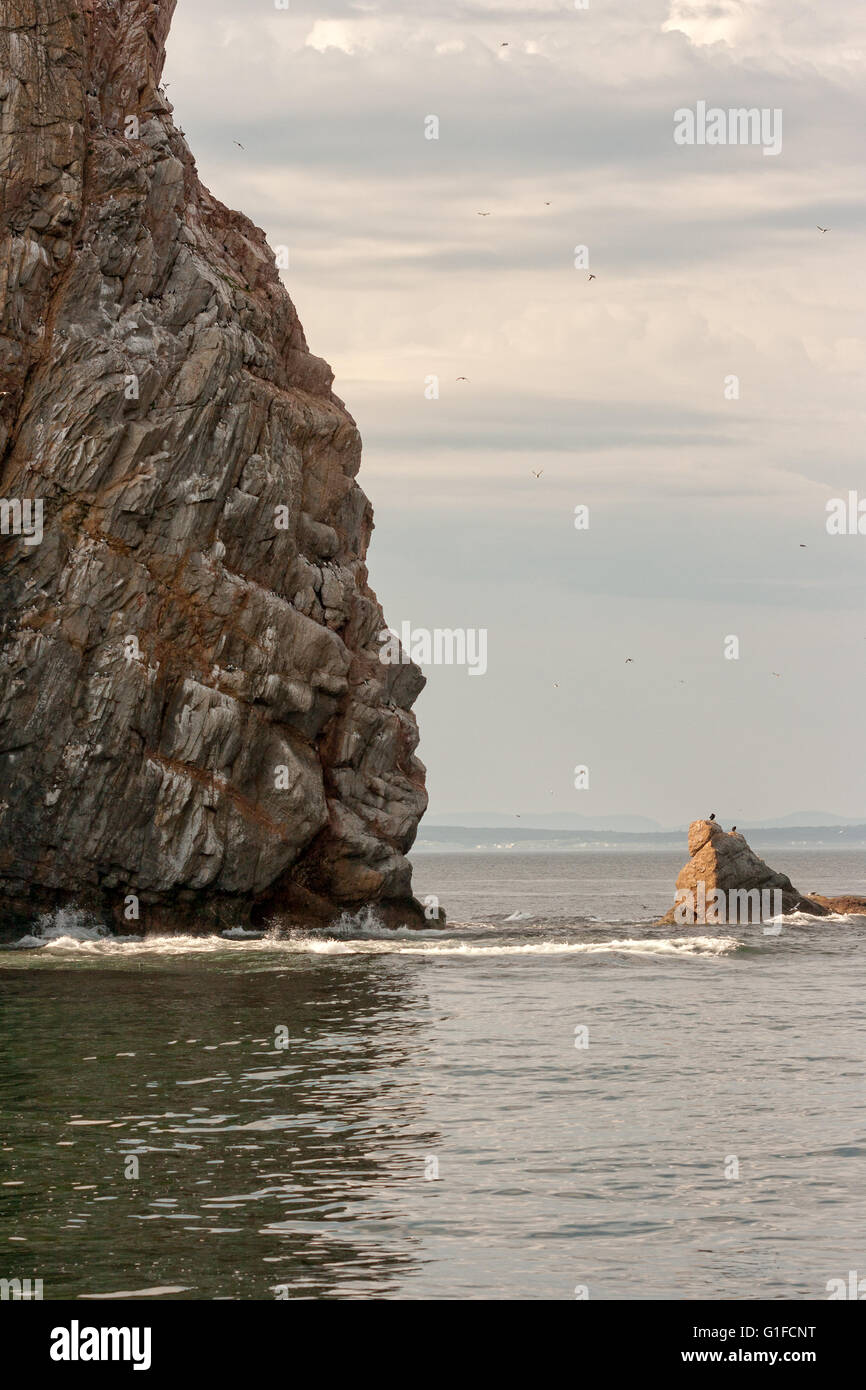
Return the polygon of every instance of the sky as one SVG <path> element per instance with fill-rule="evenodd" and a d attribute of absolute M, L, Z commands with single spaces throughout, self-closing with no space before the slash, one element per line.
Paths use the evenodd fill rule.
<path fill-rule="evenodd" d="M 166 67 L 167 92 L 208 187 L 289 251 L 284 278 L 313 352 L 326 358 L 365 442 L 360 482 L 375 506 L 369 572 L 391 628 L 487 630 L 487 671 L 432 664 L 416 708 L 433 812 L 633 814 L 676 825 L 719 808 L 742 823 L 811 808 L 864 819 L 865 535 L 828 534 L 828 501 L 866 498 L 862 448 L 866 360 L 865 10 L 859 0 L 603 0 L 475 0 L 291 2 L 285 11 L 272 0 L 178 0 Z M 676 111 L 757 107 L 777 122 L 782 145 L 675 143 Z M 588 507 L 588 528 L 575 529 L 575 507 Z"/>

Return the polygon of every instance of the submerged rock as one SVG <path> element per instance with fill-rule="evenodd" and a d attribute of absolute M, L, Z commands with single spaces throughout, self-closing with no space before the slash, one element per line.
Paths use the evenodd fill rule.
<path fill-rule="evenodd" d="M 818 917 L 834 913 L 866 913 L 866 899 L 849 895 L 837 898 L 801 894 L 785 874 L 773 870 L 751 849 L 743 835 L 735 831 L 726 832 L 717 821 L 697 820 L 689 826 L 688 846 L 690 858 L 676 879 L 677 904 L 661 920 L 666 924 L 764 921 L 768 917 L 799 911 Z"/>
<path fill-rule="evenodd" d="M 311 353 L 262 231 L 207 193 L 159 83 L 174 0 L 6 0 L 0 48 L 0 494 L 5 501 L 0 576 L 0 912 L 7 926 L 68 902 L 99 911 L 127 930 L 237 926 L 278 912 L 310 922 L 374 902 L 383 921 L 425 925 L 406 857 L 427 802 L 413 704 L 425 681 L 415 664 L 381 665 L 377 637 L 386 625 L 363 563 L 373 523 L 370 504 L 355 482 L 362 447 L 354 421 L 331 389 L 331 369 Z"/>

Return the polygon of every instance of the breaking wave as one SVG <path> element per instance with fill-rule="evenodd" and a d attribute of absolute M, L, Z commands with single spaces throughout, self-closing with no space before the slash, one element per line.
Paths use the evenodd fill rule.
<path fill-rule="evenodd" d="M 107 926 L 87 910 L 72 907 L 58 909 L 51 913 L 44 913 L 37 920 L 32 931 L 13 943 L 13 949 L 32 949 L 44 947 L 62 947 L 97 943 L 110 939 L 112 934 Z"/>
<path fill-rule="evenodd" d="M 779 923 L 784 926 L 795 925 L 822 925 L 832 923 L 841 923 L 847 925 L 863 924 L 864 920 L 863 915 L 831 913 L 825 916 L 817 916 L 800 911 L 796 911 L 789 914 L 766 919 L 768 921 Z"/>
<path fill-rule="evenodd" d="M 373 908 L 368 906 L 354 913 L 344 911 L 336 922 L 328 928 L 328 935 L 339 938 L 361 936 L 367 934 L 377 935 L 389 932 L 383 921 Z"/>
<path fill-rule="evenodd" d="M 456 956 L 521 956 L 567 954 L 593 955 L 611 953 L 656 956 L 720 956 L 737 949 L 741 944 L 737 939 L 729 937 L 692 937 L 658 939 L 617 939 L 591 942 L 545 941 L 520 944 L 480 944 L 450 940 L 413 945 L 397 944 L 392 949 L 394 953 L 407 955 Z"/>
<path fill-rule="evenodd" d="M 102 956 L 154 955 L 161 956 L 204 955 L 215 953 L 278 957 L 292 956 L 392 955 L 422 957 L 525 957 L 567 955 L 586 956 L 611 955 L 694 958 L 723 956 L 737 949 L 742 943 L 731 936 L 616 937 L 611 939 L 574 940 L 571 930 L 560 936 L 558 927 L 540 926 L 536 929 L 543 939 L 515 941 L 513 929 L 496 938 L 496 926 L 482 923 L 455 924 L 445 935 L 441 929 L 387 928 L 373 909 L 344 914 L 328 929 L 252 931 L 239 926 L 209 935 L 118 936 L 89 912 L 75 907 L 40 916 L 32 931 L 13 944 L 12 949 L 65 951 Z"/>

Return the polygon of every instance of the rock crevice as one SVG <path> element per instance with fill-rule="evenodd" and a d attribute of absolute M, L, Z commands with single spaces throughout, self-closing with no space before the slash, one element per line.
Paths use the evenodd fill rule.
<path fill-rule="evenodd" d="M 207 193 L 159 84 L 174 0 L 3 0 L 0 57 L 0 498 L 42 503 L 42 542 L 12 533 L 0 538 L 0 886 L 7 921 L 74 900 L 134 927 L 123 907 L 130 894 L 141 899 L 141 925 L 157 928 L 232 925 L 273 911 L 319 918 L 374 902 L 387 920 L 421 921 L 406 856 L 427 802 L 412 705 L 424 683 L 417 666 L 383 667 L 377 635 L 386 625 L 364 566 L 373 515 L 356 479 L 361 447 L 356 425 L 333 390 L 330 367 L 311 353 L 262 231 Z"/>

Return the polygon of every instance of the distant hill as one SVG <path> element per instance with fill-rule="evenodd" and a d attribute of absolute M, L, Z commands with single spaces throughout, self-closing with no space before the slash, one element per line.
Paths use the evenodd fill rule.
<path fill-rule="evenodd" d="M 866 817 L 854 818 L 844 817 L 829 813 L 816 811 L 794 813 L 768 820 L 755 822 L 744 821 L 743 828 L 798 827 L 852 826 L 866 823 Z M 725 823 L 723 817 L 718 817 Z"/>
<path fill-rule="evenodd" d="M 413 852 L 500 850 L 504 848 L 528 851 L 563 851 L 599 848 L 646 850 L 676 850 L 686 855 L 686 827 L 671 830 L 643 831 L 573 829 L 568 827 L 515 825 L 501 826 L 433 825 L 424 820 L 421 825 Z M 782 846 L 866 849 L 866 822 L 808 826 L 790 825 L 737 827 L 747 833 L 751 845 L 758 850 Z"/>
<path fill-rule="evenodd" d="M 590 817 L 573 813 L 523 813 L 511 815 L 491 812 L 478 813 L 451 813 L 426 815 L 423 822 L 426 827 L 454 826 L 494 828 L 512 828 L 519 825 L 529 828 L 628 832 L 632 833 L 661 832 L 666 828 L 660 823 L 647 817 L 631 815 L 618 815 Z"/>
<path fill-rule="evenodd" d="M 589 816 L 574 813 L 530 812 L 507 814 L 492 812 L 427 813 L 423 821 L 423 828 L 439 827 L 524 828 L 606 833 L 680 833 L 688 830 L 688 822 L 666 826 L 650 817 L 621 814 Z M 821 811 L 803 811 L 758 821 L 727 814 L 722 810 L 717 812 L 717 819 L 725 828 L 736 822 L 742 830 L 856 826 L 866 824 L 866 815 L 859 817 L 845 817 Z"/>

